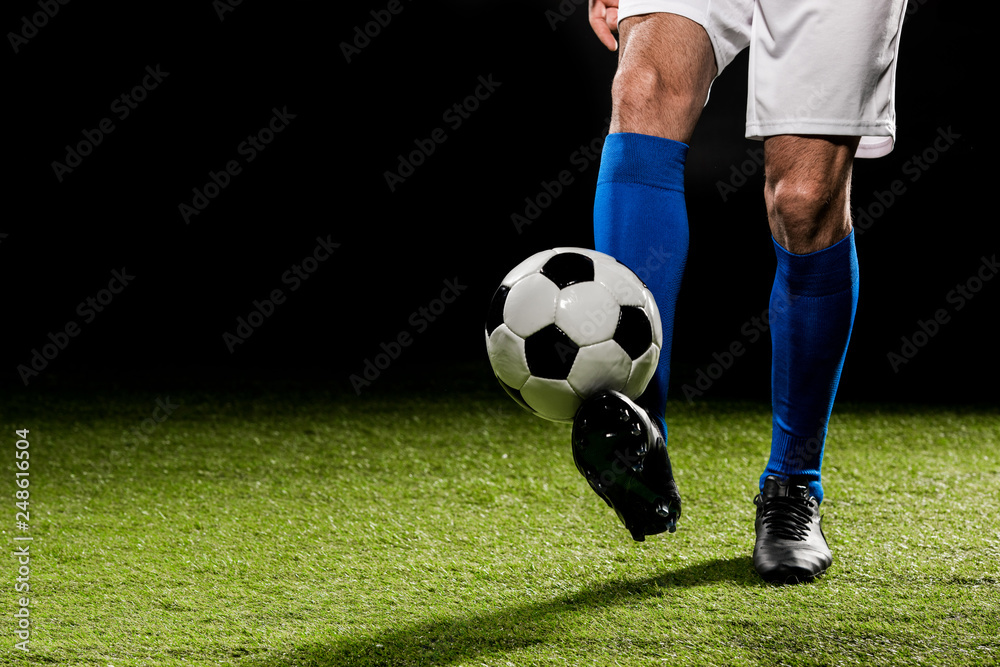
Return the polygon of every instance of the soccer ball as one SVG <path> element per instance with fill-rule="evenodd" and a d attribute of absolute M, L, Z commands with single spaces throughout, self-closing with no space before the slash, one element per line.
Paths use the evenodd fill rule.
<path fill-rule="evenodd" d="M 662 344 L 662 324 L 652 293 L 633 271 L 609 255 L 583 248 L 557 248 L 546 250 L 527 258 L 507 274 L 490 302 L 486 324 L 486 345 L 491 365 L 501 385 L 516 402 L 529 411 L 548 420 L 570 423 L 583 400 L 603 390 L 616 390 L 634 399 L 643 393 L 654 373 Z"/>

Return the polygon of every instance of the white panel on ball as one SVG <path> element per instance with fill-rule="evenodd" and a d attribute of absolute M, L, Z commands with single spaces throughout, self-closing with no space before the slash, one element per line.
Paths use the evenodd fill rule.
<path fill-rule="evenodd" d="M 644 309 L 653 326 L 653 341 L 656 346 L 662 346 L 663 336 L 662 322 L 657 305 L 651 293 L 647 293 L 646 303 Z"/>
<path fill-rule="evenodd" d="M 610 292 L 614 295 L 620 305 L 637 306 L 644 306 L 646 302 L 646 295 L 648 291 L 640 280 L 630 269 L 616 262 L 614 265 L 606 264 L 595 265 L 595 279 L 605 285 Z"/>
<path fill-rule="evenodd" d="M 543 417 L 552 421 L 571 422 L 582 400 L 565 380 L 557 380 L 534 377 L 529 377 L 520 390 L 523 400 Z"/>
<path fill-rule="evenodd" d="M 576 392 L 585 398 L 604 390 L 622 391 L 627 385 L 632 370 L 633 362 L 617 342 L 611 340 L 581 348 L 578 353 L 567 379 Z"/>
<path fill-rule="evenodd" d="M 634 399 L 639 397 L 643 392 L 654 375 L 658 362 L 660 350 L 658 346 L 653 345 L 641 356 L 631 363 L 631 372 L 627 383 L 623 391 L 628 396 Z"/>
<path fill-rule="evenodd" d="M 513 333 L 505 324 L 501 324 L 487 338 L 487 348 L 490 362 L 498 378 L 508 385 L 516 389 L 520 388 L 528 378 L 530 374 L 525 358 L 523 338 Z"/>
<path fill-rule="evenodd" d="M 513 332 L 524 338 L 553 323 L 559 288 L 550 280 L 542 274 L 536 273 L 524 277 L 512 286 L 505 301 L 503 319 Z"/>
<path fill-rule="evenodd" d="M 613 296 L 604 286 L 596 282 L 576 283 L 559 291 L 555 316 L 555 324 L 580 346 L 588 345 L 608 340 L 614 336 L 620 313 L 620 308 Z"/>

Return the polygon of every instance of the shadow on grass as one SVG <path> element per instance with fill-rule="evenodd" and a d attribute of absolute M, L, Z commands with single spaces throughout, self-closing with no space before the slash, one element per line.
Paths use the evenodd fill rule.
<path fill-rule="evenodd" d="M 421 622 L 373 634 L 336 640 L 327 645 L 317 644 L 299 647 L 282 657 L 266 658 L 250 663 L 258 667 L 276 667 L 280 665 L 307 665 L 315 667 L 362 667 L 412 665 L 446 665 L 471 661 L 478 656 L 509 652 L 552 641 L 576 622 L 566 617 L 575 613 L 658 597 L 669 598 L 672 589 L 689 588 L 717 583 L 728 583 L 740 586 L 760 587 L 765 585 L 754 572 L 750 555 L 692 565 L 644 579 L 609 581 L 574 594 L 546 601 L 462 616 Z"/>

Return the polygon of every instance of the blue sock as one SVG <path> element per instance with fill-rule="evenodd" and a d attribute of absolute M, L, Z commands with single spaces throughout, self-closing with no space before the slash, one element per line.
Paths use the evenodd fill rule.
<path fill-rule="evenodd" d="M 773 474 L 783 478 L 795 477 L 807 482 L 812 494 L 822 501 L 823 495 L 820 471 L 827 428 L 845 357 L 857 307 L 859 278 L 854 232 L 827 249 L 804 255 L 794 255 L 774 241 L 778 263 L 770 300 L 769 318 L 772 342 L 772 443 L 769 461 L 760 479 L 761 488 L 766 476 Z"/>
<path fill-rule="evenodd" d="M 670 358 L 675 308 L 689 245 L 688 219 L 684 195 L 684 166 L 688 148 L 686 144 L 658 137 L 632 133 L 613 133 L 608 135 L 604 143 L 597 184 L 594 215 L 595 249 L 613 256 L 634 271 L 648 286 L 656 301 L 662 322 L 663 343 L 656 372 L 647 389 L 638 402 L 657 420 L 666 436 L 664 415 L 670 369 Z"/>

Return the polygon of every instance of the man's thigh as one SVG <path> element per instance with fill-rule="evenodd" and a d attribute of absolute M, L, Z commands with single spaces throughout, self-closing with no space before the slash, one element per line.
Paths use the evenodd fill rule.
<path fill-rule="evenodd" d="M 619 13 L 619 25 L 629 16 L 652 15 L 659 13 L 667 13 L 686 18 L 702 26 L 709 40 L 716 63 L 716 70 L 714 76 L 718 76 L 749 43 L 754 4 L 754 0 L 620 0 Z"/>
<path fill-rule="evenodd" d="M 704 29 L 692 20 L 672 13 L 655 13 L 628 17 L 619 21 L 619 63 L 612 89 L 613 105 L 610 132 L 633 132 L 657 136 L 687 143 L 701 114 L 716 68 L 712 46 Z"/>

